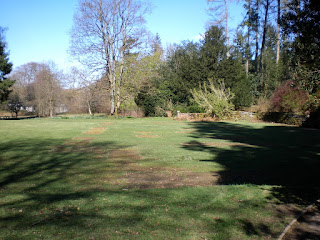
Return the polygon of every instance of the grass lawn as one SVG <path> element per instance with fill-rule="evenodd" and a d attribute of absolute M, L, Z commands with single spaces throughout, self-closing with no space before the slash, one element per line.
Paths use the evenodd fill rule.
<path fill-rule="evenodd" d="M 36 119 L 13 121 L 0 121 L 0 239 L 268 239 L 276 239 L 283 229 L 304 206 L 314 201 L 319 197 L 320 131 L 271 124 L 240 122 L 193 122 L 175 121 L 166 118 L 120 119 L 96 118 L 98 119 L 72 118 L 70 119 Z"/>

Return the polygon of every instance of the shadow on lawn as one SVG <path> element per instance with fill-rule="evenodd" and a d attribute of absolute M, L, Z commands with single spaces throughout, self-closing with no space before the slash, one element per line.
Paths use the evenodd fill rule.
<path fill-rule="evenodd" d="M 127 147 L 117 145 L 112 142 L 91 143 L 85 142 L 62 142 L 51 140 L 39 140 L 35 139 L 31 141 L 19 140 L 0 144 L 0 238 L 5 239 L 126 239 L 153 239 L 162 239 L 166 236 L 188 237 L 188 227 L 183 221 L 197 221 L 209 213 L 222 214 L 230 211 L 229 206 L 210 204 L 211 198 L 205 190 L 194 196 L 192 188 L 182 199 L 177 193 L 177 198 L 164 194 L 162 190 L 132 191 L 123 190 L 121 186 L 114 186 L 111 181 L 117 177 L 121 172 L 118 165 L 108 159 L 108 152 Z M 229 227 L 235 227 L 223 219 L 208 217 L 203 222 L 204 234 L 214 234 L 218 231 L 226 240 L 231 238 Z M 244 201 L 241 205 L 244 211 L 253 207 Z M 170 209 L 184 209 L 178 213 Z M 200 202 L 205 203 L 200 206 L 195 205 Z"/>
<path fill-rule="evenodd" d="M 118 145 L 113 142 L 93 142 L 89 139 L 61 143 L 60 140 L 46 139 L 8 141 L 0 145 L 0 238 L 7 239 L 111 239 L 116 236 L 120 239 L 137 238 L 143 239 L 184 238 L 189 239 L 190 228 L 197 232 L 197 238 L 220 235 L 219 239 L 232 239 L 232 230 L 242 228 L 247 236 L 276 236 L 270 227 L 270 222 L 251 222 L 241 214 L 261 211 L 266 205 L 252 197 L 247 201 L 238 201 L 237 197 L 246 187 L 239 188 L 231 186 L 229 200 L 217 189 L 210 189 L 214 194 L 208 194 L 208 189 L 184 189 L 182 197 L 179 190 L 167 191 L 163 189 L 137 190 L 125 190 L 111 182 L 123 173 L 121 168 L 107 157 L 110 152 L 128 147 Z M 225 166 L 227 170 L 220 172 L 222 184 L 237 184 L 248 183 L 260 185 L 281 185 L 281 188 L 274 188 L 273 195 L 286 202 L 308 201 L 307 193 L 315 198 L 316 192 L 312 190 L 318 187 L 317 174 L 319 167 L 319 132 L 287 127 L 267 127 L 256 129 L 236 124 L 226 123 L 189 123 L 196 130 L 193 136 L 194 140 L 189 144 L 184 145 L 185 149 L 211 152 L 213 157 L 202 161 L 215 161 Z M 205 144 L 209 139 L 225 140 L 236 144 L 228 146 L 228 149 Z M 223 200 L 212 196 L 222 194 Z M 160 233 L 161 236 L 151 235 Z"/>
<path fill-rule="evenodd" d="M 102 161 L 101 158 L 106 158 L 108 151 L 125 147 L 116 145 L 112 142 L 95 143 L 91 143 L 87 140 L 78 140 L 61 143 L 61 141 L 31 139 L 33 140 L 17 140 L 1 144 L 0 149 L 0 196 L 0 229 L 23 230 L 30 229 L 35 226 L 61 226 L 68 227 L 72 226 L 83 227 L 86 219 L 98 216 L 95 210 L 86 210 L 84 216 L 79 207 L 69 203 L 73 201 L 83 201 L 82 204 L 86 204 L 90 203 L 97 193 L 106 190 L 106 185 L 114 176 L 117 172 L 114 163 L 107 161 Z M 11 237 L 15 239 L 16 235 Z"/>
<path fill-rule="evenodd" d="M 195 139 L 188 144 L 184 145 L 184 148 L 196 151 L 205 151 L 213 154 L 211 159 L 204 159 L 201 161 L 210 161 L 219 163 L 225 167 L 224 171 L 219 172 L 221 179 L 220 184 L 240 184 L 275 185 L 280 187 L 274 187 L 272 194 L 285 203 L 291 203 L 308 204 L 314 201 L 320 197 L 319 187 L 320 187 L 319 175 L 320 169 L 320 131 L 278 125 L 272 126 L 266 126 L 262 128 L 256 128 L 245 125 L 223 122 L 194 122 L 189 124 L 195 131 L 191 136 Z M 225 140 L 225 144 L 221 147 L 206 143 L 209 139 L 214 140 Z"/>

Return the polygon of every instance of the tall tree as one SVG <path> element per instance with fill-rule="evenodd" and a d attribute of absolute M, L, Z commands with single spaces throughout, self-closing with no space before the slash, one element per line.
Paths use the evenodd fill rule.
<path fill-rule="evenodd" d="M 255 22 L 255 18 L 256 16 L 254 11 L 253 0 L 245 0 L 244 7 L 246 9 L 246 13 L 245 18 L 241 26 L 242 27 L 246 26 L 247 30 L 247 32 L 245 36 L 247 41 L 244 41 L 245 38 L 242 37 L 243 34 L 238 31 L 236 40 L 239 46 L 239 43 L 242 49 L 242 53 L 244 54 L 245 58 L 245 66 L 246 76 L 248 79 L 249 73 L 249 65 L 251 57 L 251 48 L 252 42 L 251 44 L 252 39 L 251 38 L 252 34 L 254 31 Z M 244 39 L 239 42 L 239 36 L 240 37 Z"/>
<path fill-rule="evenodd" d="M 264 0 L 264 5 L 263 3 L 264 9 L 264 16 L 263 27 L 262 40 L 260 52 L 260 59 L 259 70 L 262 71 L 263 64 L 263 60 L 266 40 L 267 33 L 268 29 L 268 25 L 269 15 L 270 5 L 272 0 Z"/>
<path fill-rule="evenodd" d="M 281 37 L 280 33 L 281 29 L 280 30 L 281 16 L 281 0 L 277 0 L 277 53 L 276 62 L 277 66 L 279 65 L 280 55 L 280 45 Z"/>
<path fill-rule="evenodd" d="M 219 26 L 213 26 L 205 32 L 204 39 L 200 42 L 202 43 L 201 52 L 201 61 L 205 71 L 207 74 L 206 78 L 220 78 L 217 75 L 219 71 L 220 67 L 222 61 L 226 59 L 226 55 L 227 49 L 226 44 L 225 46 L 226 38 L 224 32 L 223 33 L 224 28 Z"/>
<path fill-rule="evenodd" d="M 291 47 L 292 62 L 291 65 L 295 69 L 295 73 L 293 76 L 295 80 L 299 81 L 300 85 L 302 86 L 311 93 L 314 93 L 320 89 L 320 26 L 320 2 L 317 0 L 293 0 L 288 3 L 288 13 L 283 17 L 283 21 L 285 31 L 293 40 Z"/>
<path fill-rule="evenodd" d="M 255 35 L 255 71 L 256 73 L 258 70 L 258 64 L 259 46 L 259 36 L 260 20 L 260 16 L 259 12 L 260 10 L 261 0 L 255 0 L 254 10 L 253 10 L 254 12 L 252 18 L 253 16 L 252 22 L 253 20 Z"/>
<path fill-rule="evenodd" d="M 0 27 L 0 103 L 6 101 L 11 91 L 11 87 L 14 83 L 14 81 L 7 78 L 7 76 L 12 70 L 12 63 L 9 62 L 8 53 L 6 53 L 5 48 L 6 48 L 6 44 L 4 36 L 5 29 L 4 29 Z"/>
<path fill-rule="evenodd" d="M 226 39 L 226 46 L 227 48 L 226 55 L 228 59 L 230 56 L 230 51 L 229 38 L 230 40 L 229 33 L 229 10 L 228 3 L 232 0 L 207 0 L 207 3 L 211 5 L 211 6 L 209 9 L 209 10 L 216 19 L 217 20 L 213 22 L 216 24 L 220 24 L 224 22 L 224 27 Z"/>
<path fill-rule="evenodd" d="M 120 96 L 121 80 L 123 72 L 123 65 L 125 54 L 131 49 L 136 46 L 138 41 L 142 35 L 144 21 L 143 17 L 149 10 L 148 6 L 137 0 L 79 0 L 79 6 L 77 12 L 74 17 L 74 25 L 71 32 L 71 53 L 78 58 L 79 61 L 92 68 L 92 71 L 100 71 L 101 75 L 106 75 L 109 83 L 110 103 L 110 114 L 113 115 L 116 111 L 116 105 L 120 107 Z M 116 103 L 116 98 L 119 103 Z"/>
<path fill-rule="evenodd" d="M 48 116 L 52 117 L 56 113 L 56 109 L 61 101 L 61 88 L 59 76 L 59 72 L 55 69 L 55 65 L 44 64 L 42 68 L 36 73 L 35 78 L 34 85 L 36 109 L 39 116 Z"/>

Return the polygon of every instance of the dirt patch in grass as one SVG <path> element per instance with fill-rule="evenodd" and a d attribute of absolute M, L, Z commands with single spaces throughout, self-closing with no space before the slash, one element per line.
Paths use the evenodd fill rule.
<path fill-rule="evenodd" d="M 205 186 L 209 186 L 216 185 L 218 181 L 219 176 L 213 173 L 199 172 L 192 172 L 188 170 L 175 169 L 163 168 L 159 167 L 147 168 L 143 168 L 139 167 L 141 168 L 131 169 L 130 168 L 126 171 L 125 178 L 126 182 L 128 183 L 126 187 L 131 188 L 143 189 L 160 188 L 173 188 L 184 187 Z"/>
<path fill-rule="evenodd" d="M 102 125 L 106 126 L 107 125 L 108 126 L 114 124 L 111 122 L 103 122 L 99 124 L 101 125 L 104 126 Z"/>
<path fill-rule="evenodd" d="M 134 133 L 138 134 L 135 136 L 138 138 L 158 138 L 159 136 L 152 133 L 154 132 L 148 131 L 138 131 Z"/>
<path fill-rule="evenodd" d="M 118 161 L 119 162 L 118 160 L 124 160 L 124 162 L 130 163 L 130 160 L 141 160 L 142 158 L 142 157 L 136 150 L 130 149 L 118 149 L 116 150 L 112 150 L 109 154 L 109 159 Z"/>
<path fill-rule="evenodd" d="M 98 135 L 103 133 L 106 129 L 107 128 L 102 127 L 94 127 L 96 128 L 92 128 L 90 129 L 86 132 L 83 134 L 90 135 Z"/>
<path fill-rule="evenodd" d="M 125 188 L 145 189 L 158 188 L 171 188 L 201 186 L 209 186 L 216 185 L 219 180 L 219 175 L 215 173 L 203 172 L 194 172 L 190 170 L 186 169 L 171 168 L 163 167 L 144 167 L 140 165 L 138 161 L 143 161 L 143 157 L 136 150 L 130 149 L 122 149 L 118 150 L 114 150 L 110 152 L 109 157 L 116 165 L 124 171 L 122 178 L 119 178 L 117 184 L 121 185 L 125 185 Z"/>
<path fill-rule="evenodd" d="M 137 138 L 157 138 L 160 136 L 156 135 L 136 135 Z"/>
<path fill-rule="evenodd" d="M 229 147 L 229 146 L 233 147 L 240 146 L 251 147 L 255 148 L 259 146 L 244 143 L 236 142 L 221 142 L 223 141 L 218 142 L 214 142 L 206 143 L 194 141 L 195 142 L 191 141 L 193 142 L 182 143 L 183 147 Z"/>

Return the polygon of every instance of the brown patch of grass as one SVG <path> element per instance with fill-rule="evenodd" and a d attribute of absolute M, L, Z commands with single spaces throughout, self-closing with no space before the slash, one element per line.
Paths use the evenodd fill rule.
<path fill-rule="evenodd" d="M 176 169 L 164 167 L 143 167 L 137 164 L 136 160 L 143 160 L 142 156 L 135 150 L 131 149 L 121 149 L 117 150 L 114 150 L 109 153 L 109 159 L 114 160 L 114 163 L 124 171 L 124 175 L 116 180 L 115 184 L 124 185 L 128 188 L 146 189 L 157 188 L 175 188 L 189 186 L 189 187 L 196 186 L 211 186 L 216 184 L 219 180 L 219 175 L 214 173 L 204 172 L 194 172 L 190 170 L 186 169 Z"/>
<path fill-rule="evenodd" d="M 142 156 L 136 151 L 132 149 L 119 149 L 115 150 L 112 150 L 109 155 L 109 159 L 116 160 L 141 160 L 142 158 Z"/>
<path fill-rule="evenodd" d="M 107 126 L 114 124 L 111 122 L 103 122 L 99 124 L 102 125 L 109 125 Z"/>
<path fill-rule="evenodd" d="M 217 184 L 219 176 L 215 174 L 206 172 L 192 172 L 189 170 L 173 169 L 157 167 L 149 168 L 143 168 L 139 167 L 134 169 L 128 169 L 125 175 L 125 179 L 127 183 L 128 188 L 146 189 L 157 188 L 174 188 L 183 187 L 206 186 L 211 186 Z"/>
<path fill-rule="evenodd" d="M 236 142 L 225 142 L 219 141 L 221 142 L 212 142 L 208 143 L 194 142 L 183 143 L 182 145 L 185 147 L 204 147 L 202 146 L 209 147 L 225 147 L 232 146 L 230 147 L 240 146 L 251 147 L 255 148 L 259 146 L 244 143 Z"/>
<path fill-rule="evenodd" d="M 90 129 L 86 132 L 83 134 L 90 135 L 98 135 L 103 133 L 106 129 L 107 128 L 102 127 L 94 127 L 96 128 L 92 128 Z"/>
<path fill-rule="evenodd" d="M 154 132 L 148 131 L 150 132 L 146 131 L 139 131 L 134 133 L 145 135 L 147 135 L 152 133 Z"/>
<path fill-rule="evenodd" d="M 156 135 L 136 135 L 137 138 L 157 138 L 160 136 Z"/>

